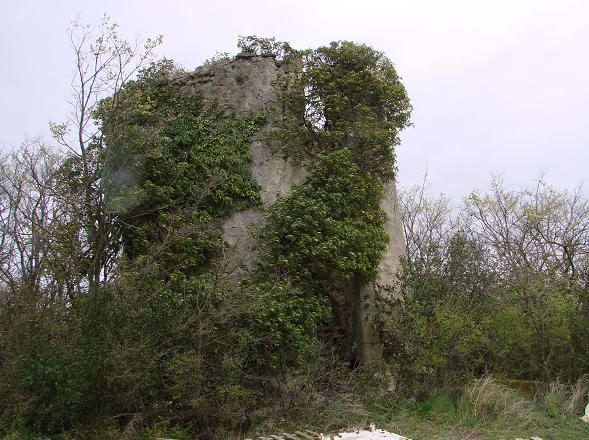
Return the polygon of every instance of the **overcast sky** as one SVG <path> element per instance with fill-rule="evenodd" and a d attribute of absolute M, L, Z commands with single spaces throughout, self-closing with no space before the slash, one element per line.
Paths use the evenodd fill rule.
<path fill-rule="evenodd" d="M 420 183 L 426 170 L 434 192 L 445 192 L 457 203 L 474 188 L 487 189 L 491 174 L 502 174 L 507 184 L 528 185 L 544 170 L 548 182 L 560 188 L 571 188 L 588 178 L 589 147 L 589 0 L 542 0 L 508 1 L 444 0 L 266 1 L 260 0 L 202 1 L 146 0 L 140 1 L 2 0 L 0 24 L 0 147 L 5 150 L 20 143 L 26 136 L 48 136 L 47 122 L 64 120 L 73 65 L 66 29 L 78 14 L 82 23 L 97 24 L 104 12 L 110 15 L 125 37 L 164 35 L 164 44 L 159 53 L 192 70 L 216 52 L 236 52 L 235 44 L 239 35 L 273 36 L 298 48 L 316 47 L 338 39 L 365 43 L 385 53 L 392 60 L 403 79 L 414 108 L 413 126 L 405 131 L 398 151 L 399 180 L 402 185 Z"/>

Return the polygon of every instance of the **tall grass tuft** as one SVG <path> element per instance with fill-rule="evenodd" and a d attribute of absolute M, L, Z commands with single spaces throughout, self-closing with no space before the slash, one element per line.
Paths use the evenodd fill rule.
<path fill-rule="evenodd" d="M 571 396 L 567 406 L 567 414 L 570 415 L 579 414 L 583 413 L 586 404 L 589 399 L 589 374 L 585 374 L 579 378 L 576 384 L 572 389 Z"/>
<path fill-rule="evenodd" d="M 459 406 L 459 411 L 460 417 L 464 420 L 469 420 L 490 421 L 502 418 L 513 419 L 517 419 L 520 423 L 527 424 L 532 422 L 535 418 L 535 412 L 533 403 L 520 395 L 515 391 L 507 386 L 500 383 L 491 376 L 485 376 L 475 381 L 469 386 L 465 390 Z"/>
<path fill-rule="evenodd" d="M 542 404 L 543 408 L 550 417 L 560 417 L 569 415 L 568 408 L 570 405 L 571 393 L 570 386 L 557 382 L 549 383 L 547 390 L 541 395 L 537 396 L 537 400 Z"/>

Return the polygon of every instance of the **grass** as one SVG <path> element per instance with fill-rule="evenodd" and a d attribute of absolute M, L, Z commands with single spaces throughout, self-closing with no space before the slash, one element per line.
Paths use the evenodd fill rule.
<path fill-rule="evenodd" d="M 418 440 L 485 440 L 512 439 L 516 437 L 527 438 L 537 436 L 545 440 L 589 440 L 589 425 L 581 421 L 577 414 L 570 414 L 566 408 L 570 405 L 571 391 L 561 386 L 551 386 L 545 393 L 525 397 L 488 376 L 476 381 L 461 393 L 444 390 L 434 393 L 421 403 L 410 399 L 399 400 L 393 395 L 382 395 L 375 399 L 363 399 L 356 396 L 339 396 L 332 400 L 327 400 L 311 407 L 295 408 L 283 419 L 273 417 L 250 433 L 250 438 L 258 435 L 293 431 L 302 427 L 323 433 L 340 428 L 359 426 L 366 426 L 371 422 L 380 428 Z"/>
<path fill-rule="evenodd" d="M 577 414 L 586 398 L 580 397 L 579 384 L 575 387 L 553 384 L 541 393 L 525 396 L 488 376 L 474 382 L 462 391 L 441 390 L 433 393 L 425 400 L 418 402 L 413 399 L 400 399 L 391 393 L 384 393 L 376 397 L 342 393 L 332 396 L 314 396 L 313 403 L 291 408 L 288 412 L 280 411 L 278 407 L 270 408 L 257 416 L 252 429 L 246 436 L 219 431 L 216 439 L 234 440 L 306 429 L 324 433 L 347 427 L 367 426 L 373 422 L 377 427 L 418 440 L 511 440 L 517 437 L 526 438 L 536 436 L 546 440 L 589 440 L 589 424 L 582 422 Z M 81 438 L 144 440 L 162 437 L 186 440 L 191 438 L 187 431 L 154 428 L 146 429 L 127 427 L 126 432 L 98 428 L 95 435 L 69 433 L 58 438 L 65 440 Z M 4 440 L 36 440 L 42 438 L 15 433 L 4 437 Z"/>

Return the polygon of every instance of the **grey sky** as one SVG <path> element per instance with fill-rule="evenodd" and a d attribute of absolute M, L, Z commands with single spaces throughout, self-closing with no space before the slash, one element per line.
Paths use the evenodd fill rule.
<path fill-rule="evenodd" d="M 403 78 L 414 107 L 413 126 L 402 135 L 403 143 L 398 149 L 399 181 L 405 185 L 421 182 L 426 169 L 434 190 L 446 192 L 457 202 L 474 188 L 486 189 L 491 173 L 501 173 L 508 184 L 527 185 L 544 169 L 548 182 L 558 187 L 571 187 L 586 179 L 589 160 L 589 119 L 586 107 L 589 103 L 589 0 L 541 1 L 410 0 L 262 1 L 137 1 L 3 0 L 0 29 L 0 147 L 6 149 L 21 142 L 24 136 L 48 135 L 47 120 L 62 121 L 66 113 L 73 59 L 65 30 L 78 13 L 82 22 L 98 24 L 103 13 L 108 13 L 126 38 L 164 34 L 164 44 L 160 53 L 191 69 L 220 50 L 234 53 L 238 35 L 274 36 L 299 48 L 312 47 L 343 39 L 366 43 L 387 54 Z"/>

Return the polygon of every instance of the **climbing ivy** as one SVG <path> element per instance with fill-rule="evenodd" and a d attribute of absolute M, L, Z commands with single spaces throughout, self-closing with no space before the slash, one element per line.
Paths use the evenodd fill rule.
<path fill-rule="evenodd" d="M 283 107 L 282 115 L 276 120 L 277 129 L 271 134 L 270 139 L 279 150 L 286 154 L 300 159 L 313 158 L 325 151 L 348 148 L 361 170 L 372 173 L 387 181 L 394 177 L 395 163 L 395 146 L 399 144 L 399 132 L 410 124 L 409 120 L 412 109 L 405 89 L 393 65 L 383 54 L 365 45 L 345 41 L 314 49 L 299 52 L 289 64 L 289 74 L 281 76 L 276 82 L 276 88 Z"/>
<path fill-rule="evenodd" d="M 380 208 L 384 182 L 394 178 L 395 164 L 394 147 L 399 143 L 398 132 L 408 125 L 411 107 L 404 88 L 391 62 L 381 53 L 367 46 L 343 41 L 313 50 L 301 51 L 289 59 L 287 74 L 279 77 L 275 85 L 283 110 L 273 123 L 276 127 L 267 137 L 276 150 L 298 160 L 308 168 L 309 175 L 305 183 L 293 189 L 292 193 L 271 207 L 263 235 L 266 245 L 266 265 L 271 269 L 290 276 L 310 292 L 325 292 L 340 288 L 352 279 L 362 282 L 374 281 L 389 237 L 383 229 L 387 214 Z"/>
<path fill-rule="evenodd" d="M 269 210 L 268 220 L 263 236 L 267 254 L 265 264 L 273 270 L 290 277 L 306 287 L 309 291 L 319 293 L 327 291 L 356 276 L 361 282 L 375 279 L 382 254 L 388 242 L 388 236 L 382 228 L 387 216 L 379 205 L 382 194 L 382 185 L 377 177 L 363 173 L 353 159 L 350 150 L 342 149 L 322 154 L 309 167 L 309 175 L 305 184 L 295 187 L 290 195 L 276 202 Z"/>
<path fill-rule="evenodd" d="M 104 183 L 110 208 L 117 215 L 122 228 L 122 237 L 125 253 L 130 259 L 147 253 L 157 244 L 167 240 L 165 260 L 167 266 L 185 269 L 205 268 L 222 246 L 219 231 L 207 226 L 216 220 L 227 217 L 229 213 L 260 205 L 259 189 L 248 170 L 249 144 L 266 118 L 263 114 L 253 114 L 239 120 L 225 109 L 203 101 L 197 96 L 183 96 L 167 80 L 177 72 L 171 63 L 165 61 L 154 65 L 142 72 L 137 80 L 129 83 L 117 97 L 119 111 L 113 113 L 97 114 L 102 117 L 103 132 L 108 146 L 107 167 L 110 171 Z"/>
<path fill-rule="evenodd" d="M 261 208 L 259 189 L 248 168 L 249 146 L 265 120 L 265 114 L 252 113 L 238 120 L 230 109 L 203 102 L 198 95 L 182 95 L 172 80 L 179 72 L 170 62 L 161 62 L 142 72 L 138 79 L 126 85 L 119 96 L 114 97 L 118 110 L 115 114 L 103 112 L 107 102 L 97 111 L 108 148 L 107 169 L 104 184 L 108 205 L 120 224 L 125 258 L 119 268 L 121 274 L 109 295 L 107 309 L 115 310 L 127 334 L 126 339 L 144 359 L 131 377 L 145 379 L 137 385 L 125 381 L 116 385 L 137 389 L 143 404 L 155 411 L 173 404 L 174 414 L 183 414 L 202 428 L 208 424 L 233 423 L 235 409 L 251 408 L 270 379 L 292 374 L 309 363 L 319 348 L 317 329 L 331 318 L 328 301 L 324 297 L 310 296 L 290 279 L 277 277 L 275 273 L 256 270 L 236 280 L 230 279 L 221 264 L 223 255 L 222 223 L 230 214 L 252 207 Z M 124 361 L 133 364 L 132 355 Z"/>
<path fill-rule="evenodd" d="M 405 92 L 390 62 L 369 47 L 345 42 L 298 53 L 285 44 L 253 38 L 241 40 L 242 49 L 258 53 L 278 50 L 290 74 L 281 75 L 276 85 L 282 109 L 268 137 L 279 151 L 302 162 L 308 172 L 306 181 L 267 209 L 267 220 L 259 235 L 260 262 L 256 268 L 242 277 L 240 283 L 228 283 L 216 264 L 223 255 L 222 222 L 234 212 L 253 207 L 262 209 L 259 189 L 248 168 L 250 143 L 266 121 L 265 115 L 256 113 L 237 119 L 230 109 L 204 102 L 199 96 L 182 94 L 172 79 L 182 72 L 167 60 L 153 65 L 97 110 L 106 146 L 104 190 L 108 206 L 120 225 L 122 245 L 127 262 L 120 265 L 124 272 L 115 291 L 125 291 L 124 297 L 114 296 L 112 308 L 127 310 L 124 315 L 142 322 L 141 337 L 149 336 L 158 357 L 155 369 L 141 374 L 155 378 L 149 388 L 154 408 L 160 399 L 174 400 L 169 387 L 157 379 L 169 375 L 182 397 L 185 389 L 208 388 L 216 406 L 203 410 L 203 415 L 230 409 L 225 400 L 252 407 L 263 381 L 292 374 L 311 364 L 320 349 L 319 336 L 336 317 L 337 295 L 354 283 L 373 282 L 389 238 L 383 228 L 387 218 L 380 206 L 385 181 L 394 177 L 394 150 L 400 129 L 407 125 L 410 108 Z M 195 411 L 188 394 L 177 403 L 179 411 Z M 190 378 L 195 367 L 208 381 L 208 386 Z"/>
<path fill-rule="evenodd" d="M 316 337 L 317 328 L 331 317 L 325 298 L 310 297 L 289 279 L 276 278 L 276 272 L 257 270 L 243 277 L 240 284 L 228 289 L 215 263 L 222 255 L 223 244 L 220 225 L 230 214 L 252 207 L 262 208 L 259 189 L 248 168 L 250 143 L 267 118 L 264 113 L 253 113 L 238 120 L 229 109 L 203 102 L 199 95 L 182 95 L 171 81 L 179 72 L 173 64 L 163 61 L 143 71 L 137 80 L 128 84 L 117 98 L 119 110 L 113 119 L 99 111 L 108 148 L 107 168 L 109 172 L 105 181 L 105 189 L 111 210 L 118 216 L 125 255 L 131 267 L 151 267 L 151 275 L 134 276 L 140 283 L 139 289 L 159 292 L 154 303 L 166 310 L 188 307 L 195 301 L 200 308 L 204 302 L 222 315 L 228 313 L 224 308 L 233 296 L 248 299 L 252 309 L 247 311 L 242 330 L 258 340 L 249 343 L 247 363 L 258 371 L 282 368 L 295 368 L 313 354 L 318 345 Z M 204 299 L 203 291 L 209 291 Z"/>

